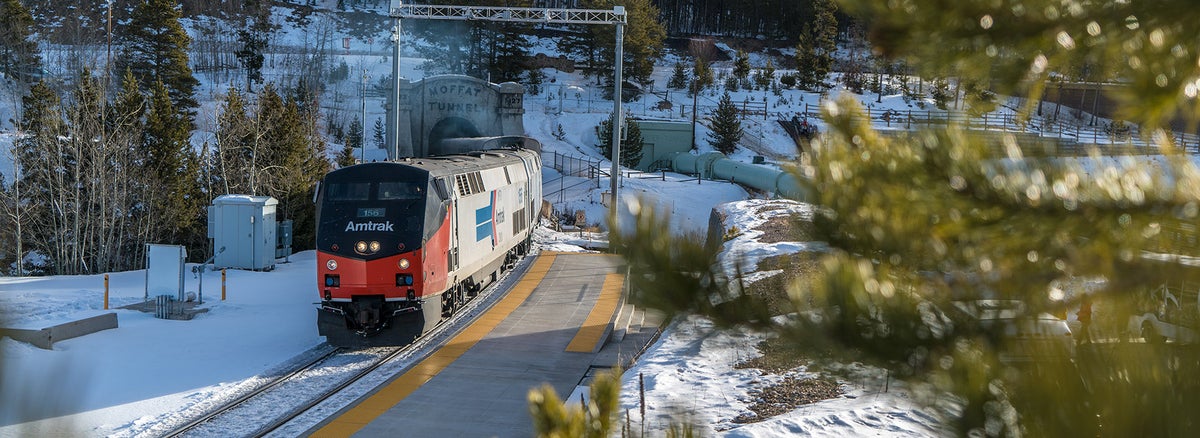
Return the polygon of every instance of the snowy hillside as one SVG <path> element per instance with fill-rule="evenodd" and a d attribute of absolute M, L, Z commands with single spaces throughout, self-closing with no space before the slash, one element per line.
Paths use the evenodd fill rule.
<path fill-rule="evenodd" d="M 162 320 L 134 310 L 117 310 L 121 327 L 55 344 L 54 350 L 44 350 L 4 337 L 0 342 L 0 436 L 138 436 L 181 411 L 230 394 L 269 373 L 288 366 L 322 342 L 315 325 L 314 253 L 305 251 L 270 272 L 229 271 L 229 299 L 216 300 L 220 273 L 203 273 L 207 312 L 188 322 Z M 622 407 L 637 413 L 644 377 L 647 414 L 630 418 L 654 436 L 664 435 L 673 421 L 692 420 L 704 435 L 746 437 L 809 436 L 932 436 L 942 432 L 938 417 L 914 401 L 906 388 L 875 369 L 850 363 L 835 379 L 803 366 L 775 373 L 738 365 L 761 355 L 756 347 L 767 335 L 746 331 L 721 331 L 702 318 L 686 317 L 671 322 L 660 339 L 624 377 Z M 275 6 L 272 21 L 282 25 L 267 56 L 264 75 L 268 81 L 286 81 L 301 60 L 295 53 L 317 44 L 330 47 L 331 65 L 346 73 L 330 83 L 321 99 L 323 117 L 341 123 L 360 117 L 368 129 L 385 116 L 381 80 L 391 75 L 391 36 L 384 25 L 353 28 L 333 12 L 335 1 L 324 0 L 305 26 L 294 25 L 291 8 Z M 560 155 L 603 162 L 594 129 L 613 109 L 592 77 L 547 69 L 539 95 L 526 95 L 524 125 L 528 135 L 542 141 L 545 157 Z M 622 182 L 624 212 L 633 201 L 672 212 L 671 232 L 681 236 L 705 232 L 712 208 L 741 201 L 732 208 L 750 211 L 755 196 L 741 185 L 667 172 L 656 174 L 633 173 Z M 0 277 L 0 320 L 8 327 L 39 328 L 102 313 L 103 275 L 63 277 Z M 768 114 L 747 116 L 742 122 L 746 135 L 732 159 L 749 163 L 759 156 L 775 164 L 795 159 L 798 147 L 777 121 L 812 115 L 823 100 L 845 91 L 838 85 L 824 94 L 793 89 L 730 91 L 732 101 L 743 106 L 761 105 Z M 544 192 L 557 213 L 583 212 L 588 224 L 603 227 L 608 208 L 600 202 L 610 180 L 565 176 L 546 166 Z M 635 117 L 658 120 L 691 121 L 692 97 L 666 86 L 679 53 L 669 53 L 655 69 L 653 88 L 624 108 Z M 817 377 L 831 380 L 833 398 L 805 405 L 764 418 L 751 409 L 766 386 Z M 225 72 L 198 72 L 200 108 L 192 141 L 197 148 L 214 140 L 219 99 L 230 87 L 245 89 L 244 78 Z M 917 111 L 928 117 L 946 116 L 927 101 L 912 101 L 895 91 L 855 96 L 872 111 L 875 127 L 886 130 L 907 129 L 891 116 Z M 726 254 L 750 265 L 772 255 L 823 250 L 822 242 L 760 242 L 749 232 L 725 245 Z M 17 173 L 11 155 L 20 96 L 0 96 L 0 172 L 9 183 Z M 144 300 L 145 270 L 110 273 L 113 308 Z M 539 250 L 580 251 L 604 234 L 553 231 L 548 226 L 537 231 Z M 705 119 L 725 91 L 719 82 L 696 98 L 701 109 L 695 131 L 696 153 L 713 152 Z M 400 75 L 414 81 L 425 76 L 411 41 L 405 41 Z M 193 40 L 200 41 L 215 32 L 231 32 L 219 23 L 185 20 Z M 731 215 L 730 224 L 752 232 L 765 219 L 752 214 Z M 367 149 L 355 153 L 369 161 L 387 157 L 368 138 Z M 779 211 L 811 216 L 812 205 L 793 204 Z M 541 39 L 534 45 L 554 57 L 552 40 Z M 328 138 L 329 157 L 342 149 L 341 139 Z M 201 279 L 188 273 L 185 287 L 196 291 Z M 733 66 L 727 61 L 714 66 L 719 74 L 728 75 Z M 991 116 L 1002 120 L 1013 112 L 1003 107 Z M 757 52 L 750 57 L 756 67 L 767 61 Z M 823 131 L 821 120 L 808 119 Z"/>

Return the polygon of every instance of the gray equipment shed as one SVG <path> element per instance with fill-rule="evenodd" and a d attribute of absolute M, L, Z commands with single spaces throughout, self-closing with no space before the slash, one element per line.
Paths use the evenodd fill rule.
<path fill-rule="evenodd" d="M 208 237 L 213 240 L 215 269 L 228 268 L 258 270 L 274 269 L 277 239 L 276 209 L 279 202 L 274 198 L 266 196 L 232 195 L 222 195 L 213 200 L 208 212 Z"/>
<path fill-rule="evenodd" d="M 636 120 L 643 139 L 642 160 L 635 166 L 638 170 L 649 171 L 656 171 L 662 168 L 670 168 L 669 158 L 678 153 L 687 153 L 692 149 L 693 141 L 693 126 L 688 122 L 644 120 Z"/>

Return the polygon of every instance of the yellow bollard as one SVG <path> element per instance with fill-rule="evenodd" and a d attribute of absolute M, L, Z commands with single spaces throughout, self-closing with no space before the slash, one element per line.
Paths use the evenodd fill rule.
<path fill-rule="evenodd" d="M 223 302 L 226 298 L 226 271 L 224 268 L 222 271 L 222 278 L 221 276 L 222 284 L 222 292 L 221 299 Z"/>
<path fill-rule="evenodd" d="M 109 275 L 105 273 L 104 278 L 104 296 L 103 309 L 108 311 L 109 307 Z"/>

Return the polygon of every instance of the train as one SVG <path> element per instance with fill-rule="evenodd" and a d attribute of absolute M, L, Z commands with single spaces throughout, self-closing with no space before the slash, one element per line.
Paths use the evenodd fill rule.
<path fill-rule="evenodd" d="M 439 156 L 357 164 L 329 172 L 319 184 L 315 196 L 317 208 L 317 282 L 320 298 L 317 321 L 319 334 L 331 345 L 348 347 L 399 346 L 408 344 L 455 314 L 466 302 L 531 250 L 533 230 L 537 224 L 542 198 L 540 145 L 534 139 L 507 137 L 503 139 L 456 139 L 452 142 L 459 152 Z M 470 150 L 473 146 L 499 148 Z"/>

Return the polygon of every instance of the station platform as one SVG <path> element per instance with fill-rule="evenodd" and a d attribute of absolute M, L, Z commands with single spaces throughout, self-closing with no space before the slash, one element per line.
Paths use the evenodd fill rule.
<path fill-rule="evenodd" d="M 589 380 L 594 369 L 628 365 L 657 336 L 661 318 L 650 317 L 624 303 L 626 283 L 624 262 L 616 255 L 542 252 L 504 298 L 428 357 L 308 432 L 314 437 L 393 437 L 397 436 L 528 437 L 535 434 L 527 405 L 527 392 L 549 383 L 563 399 Z"/>

